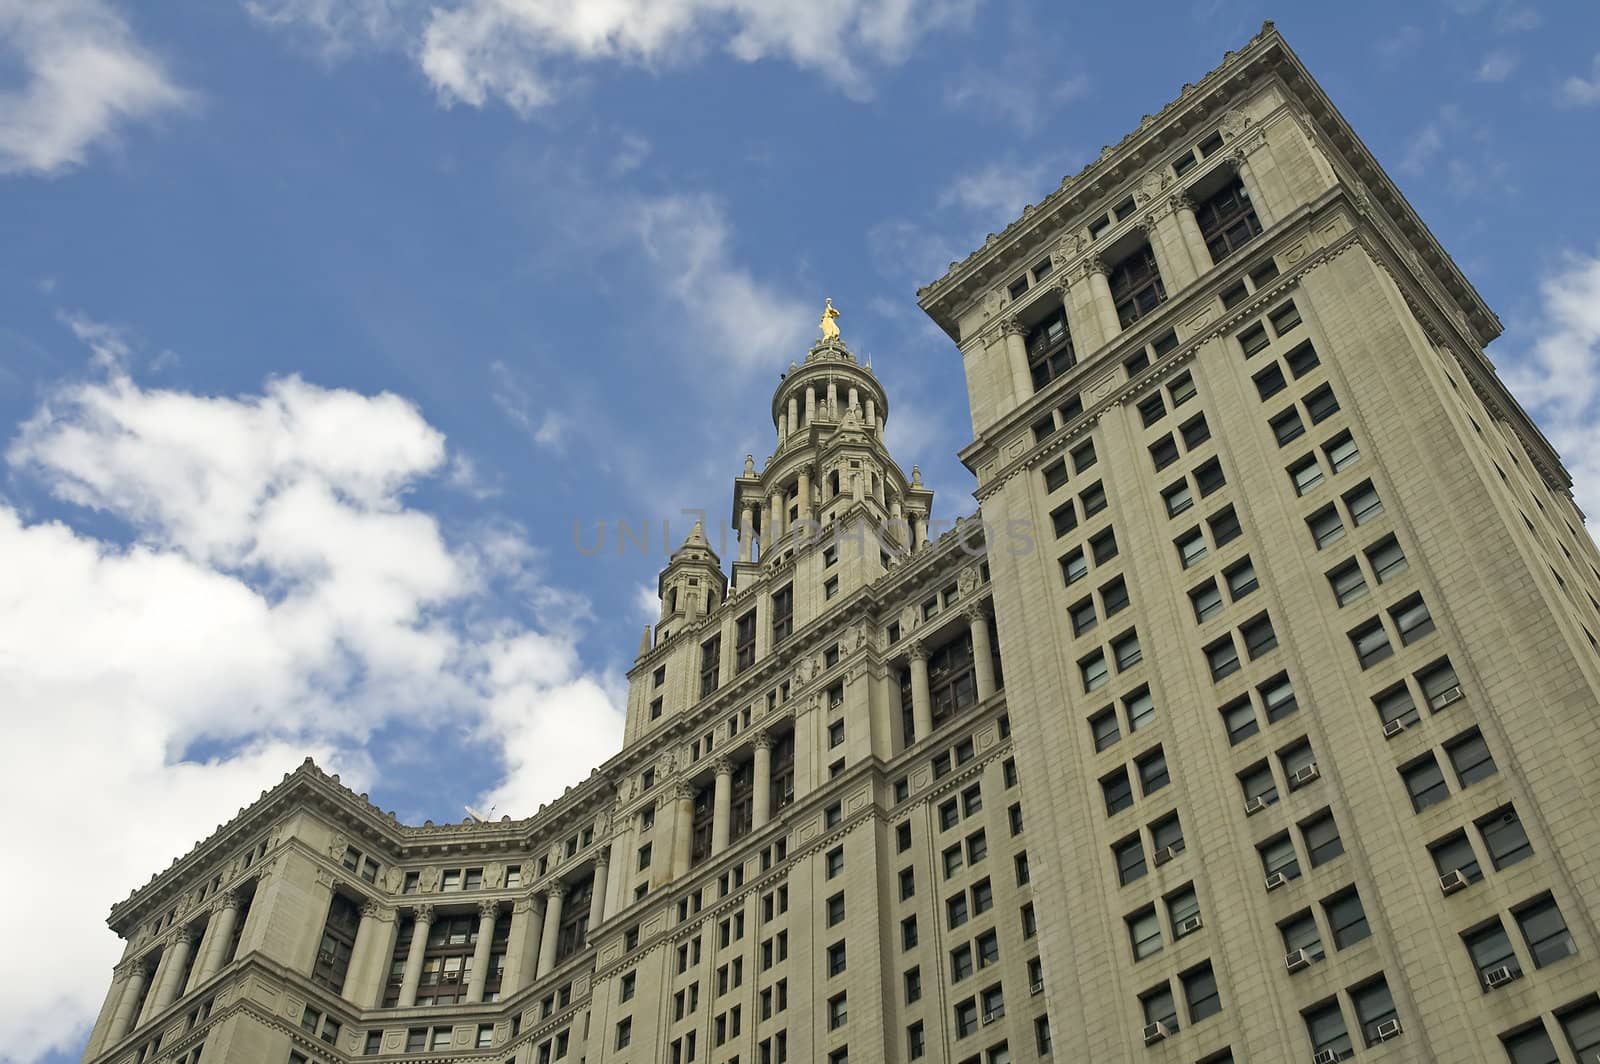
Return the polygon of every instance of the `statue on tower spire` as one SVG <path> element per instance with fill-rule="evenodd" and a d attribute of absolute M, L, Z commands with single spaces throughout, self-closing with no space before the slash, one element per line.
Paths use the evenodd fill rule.
<path fill-rule="evenodd" d="M 840 312 L 832 306 L 831 298 L 826 298 L 825 306 L 820 323 L 823 342 L 837 342 L 840 337 L 840 331 L 834 320 L 840 317 Z"/>

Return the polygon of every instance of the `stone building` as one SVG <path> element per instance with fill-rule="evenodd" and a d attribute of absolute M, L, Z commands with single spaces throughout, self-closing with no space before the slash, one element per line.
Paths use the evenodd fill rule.
<path fill-rule="evenodd" d="M 528 819 L 406 827 L 307 763 L 113 910 L 109 923 L 127 943 L 84 1060 L 318 1064 L 360 1058 L 542 1064 L 558 1061 L 778 1064 L 788 1061 L 1077 1062 L 1492 1061 L 1593 1064 L 1600 1059 L 1600 849 L 1600 566 L 1559 459 L 1482 354 L 1501 327 L 1271 25 L 918 296 L 960 349 L 969 388 L 979 519 L 930 538 L 932 495 L 883 446 L 891 397 L 840 340 L 822 340 L 786 373 L 772 401 L 773 454 L 734 479 L 731 576 L 698 525 L 660 575 L 661 614 L 632 668 L 623 751 Z"/>

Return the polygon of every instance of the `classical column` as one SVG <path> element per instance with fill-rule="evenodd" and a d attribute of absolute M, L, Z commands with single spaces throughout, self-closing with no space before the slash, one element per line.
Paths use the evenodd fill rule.
<path fill-rule="evenodd" d="M 816 415 L 816 408 L 817 404 L 815 388 L 808 384 L 804 391 L 805 399 L 805 424 L 808 426 L 814 422 Z"/>
<path fill-rule="evenodd" d="M 782 536 L 784 527 L 783 508 L 783 496 L 780 491 L 776 490 L 769 493 L 770 536 L 774 542 Z"/>
<path fill-rule="evenodd" d="M 787 416 L 786 412 L 778 414 L 777 427 L 778 446 L 781 450 L 789 435 Z"/>
<path fill-rule="evenodd" d="M 222 896 L 219 908 L 212 920 L 207 935 L 208 941 L 200 959 L 197 983 L 207 980 L 222 967 L 236 927 L 241 900 L 237 892 L 230 890 Z"/>
<path fill-rule="evenodd" d="M 787 420 L 788 432 L 792 435 L 798 433 L 800 427 L 798 417 L 799 410 L 797 397 L 792 393 L 787 400 Z"/>
<path fill-rule="evenodd" d="M 116 1043 L 129 1031 L 134 1019 L 134 1010 L 144 989 L 147 976 L 147 968 L 142 957 L 128 963 L 128 972 L 125 985 L 113 1016 L 104 1044 L 109 1045 Z"/>
<path fill-rule="evenodd" d="M 827 380 L 826 389 L 826 406 L 827 412 L 830 417 L 838 417 L 837 386 L 835 381 L 831 378 Z"/>
<path fill-rule="evenodd" d="M 690 867 L 693 824 L 693 812 L 694 790 L 687 783 L 681 783 L 673 790 L 672 797 L 675 804 L 672 851 L 672 876 L 675 880 L 686 874 Z"/>
<path fill-rule="evenodd" d="M 714 811 L 711 852 L 713 856 L 720 854 L 727 848 L 730 839 L 731 817 L 731 780 L 734 767 L 730 759 L 724 757 L 717 760 L 715 770 Z"/>
<path fill-rule="evenodd" d="M 530 894 L 514 902 L 507 955 L 507 967 L 503 979 L 502 996 L 507 996 L 532 982 L 536 969 L 537 953 L 542 935 L 543 914 L 536 898 Z"/>
<path fill-rule="evenodd" d="M 1275 182 L 1276 187 L 1272 191 L 1275 195 L 1268 197 L 1262 195 L 1260 176 L 1248 161 L 1249 154 L 1265 144 L 1264 136 L 1258 131 L 1253 134 L 1243 136 L 1227 158 L 1232 163 L 1236 173 L 1248 196 L 1259 221 L 1264 229 L 1272 223 L 1264 200 L 1270 198 L 1277 202 L 1288 202 L 1287 198 L 1279 200 L 1276 194 L 1286 193 L 1281 179 Z M 1268 171 L 1276 176 L 1269 159 Z M 1314 150 L 1311 154 L 1317 157 L 1321 153 Z M 1319 147 L 1313 143 L 1313 149 Z"/>
<path fill-rule="evenodd" d="M 979 702 L 987 700 L 996 690 L 990 634 L 986 613 L 980 605 L 974 605 L 967 608 L 965 615 L 968 622 L 974 659 L 974 673 Z"/>
<path fill-rule="evenodd" d="M 1017 403 L 1025 402 L 1034 392 L 1026 347 L 1026 329 L 1019 319 L 1013 317 L 1004 321 L 1000 328 L 1004 341 L 1005 354 L 1012 379 Z"/>
<path fill-rule="evenodd" d="M 847 391 L 846 408 L 848 410 L 857 408 L 858 403 L 858 391 L 856 387 L 850 386 Z"/>
<path fill-rule="evenodd" d="M 754 741 L 752 813 L 753 830 L 761 828 L 770 821 L 771 799 L 771 764 L 772 738 L 767 732 L 761 732 L 756 735 Z"/>
<path fill-rule="evenodd" d="M 1100 328 L 1102 342 L 1109 342 L 1121 332 L 1121 325 L 1109 285 L 1107 265 L 1100 257 L 1093 256 L 1085 260 L 1083 268 L 1088 284 L 1090 304 Z"/>
<path fill-rule="evenodd" d="M 163 958 L 163 969 L 154 994 L 154 1011 L 159 1011 L 177 999 L 182 989 L 187 963 L 198 936 L 192 929 L 185 928 L 177 932 Z"/>
<path fill-rule="evenodd" d="M 609 851 L 601 850 L 595 858 L 588 924 L 588 935 L 591 941 L 596 930 L 604 921 L 606 892 L 608 885 Z"/>
<path fill-rule="evenodd" d="M 1197 275 L 1203 275 L 1211 269 L 1213 262 L 1209 249 L 1199 227 L 1193 200 L 1185 193 L 1178 193 L 1170 197 L 1170 204 L 1183 243 L 1194 265 Z"/>
<path fill-rule="evenodd" d="M 928 667 L 928 652 L 924 644 L 917 640 L 909 646 L 909 657 L 911 677 L 913 715 L 915 734 L 907 743 L 922 741 L 930 735 L 933 729 Z"/>
<path fill-rule="evenodd" d="M 536 978 L 541 978 L 550 972 L 555 965 L 565 886 L 557 880 L 548 887 L 546 908 L 536 972 Z"/>
<path fill-rule="evenodd" d="M 414 906 L 414 925 L 404 969 L 398 1003 L 398 1007 L 409 1008 L 415 1005 L 428 937 L 434 917 L 434 908 L 430 903 Z"/>
<path fill-rule="evenodd" d="M 798 478 L 799 514 L 801 519 L 808 521 L 811 517 L 811 483 L 809 469 L 804 468 L 799 471 Z"/>
<path fill-rule="evenodd" d="M 498 910 L 497 902 L 485 901 L 479 904 L 479 920 L 477 936 L 474 946 L 473 965 L 466 992 L 466 1002 L 471 1003 L 481 1002 L 489 969 L 491 949 Z"/>
<path fill-rule="evenodd" d="M 739 531 L 740 561 L 746 563 L 752 562 L 755 518 L 753 505 L 745 500 L 741 505 L 741 515 Z"/>
<path fill-rule="evenodd" d="M 195 948 L 195 961 L 190 967 L 189 977 L 184 985 L 179 988 L 179 996 L 183 996 L 202 982 L 202 973 L 206 960 L 214 945 L 215 934 L 218 924 L 218 912 L 213 908 L 207 919 Z"/>
<path fill-rule="evenodd" d="M 916 544 L 918 548 L 925 548 L 929 542 L 929 534 L 928 529 L 929 515 L 924 512 L 918 512 L 916 516 Z"/>
<path fill-rule="evenodd" d="M 865 401 L 865 418 L 869 431 L 877 429 L 877 416 L 876 411 L 875 398 L 869 395 Z"/>
<path fill-rule="evenodd" d="M 372 1007 L 371 1002 L 362 995 L 362 989 L 367 980 L 367 974 L 373 963 L 372 955 L 376 947 L 377 923 L 382 906 L 373 899 L 367 899 L 362 902 L 359 922 L 341 995 L 360 1007 Z"/>

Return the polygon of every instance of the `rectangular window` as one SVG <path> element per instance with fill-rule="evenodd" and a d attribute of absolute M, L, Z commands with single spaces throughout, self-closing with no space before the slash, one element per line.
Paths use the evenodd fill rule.
<path fill-rule="evenodd" d="M 1107 815 L 1111 816 L 1132 806 L 1134 798 L 1130 779 L 1125 768 L 1120 768 L 1100 780 Z"/>
<path fill-rule="evenodd" d="M 1285 446 L 1305 433 L 1305 427 L 1296 408 L 1292 406 L 1270 419 L 1269 423 L 1279 447 Z"/>
<path fill-rule="evenodd" d="M 1319 364 L 1320 360 L 1309 339 L 1296 347 L 1286 358 L 1287 362 L 1294 377 L 1298 379 L 1304 376 Z"/>
<path fill-rule="evenodd" d="M 1186 422 L 1180 428 L 1186 450 L 1192 451 L 1211 438 L 1211 431 L 1203 413 L 1197 415 Z"/>
<path fill-rule="evenodd" d="M 1577 1059 L 1583 1060 L 1589 1055 L 1600 1052 L 1600 1001 L 1592 996 L 1587 1000 L 1557 1011 L 1556 1018 Z"/>
<path fill-rule="evenodd" d="M 1337 604 L 1342 607 L 1365 597 L 1370 592 L 1364 575 L 1358 563 L 1353 559 L 1326 574 Z"/>
<path fill-rule="evenodd" d="M 1330 385 L 1324 384 L 1305 397 L 1304 402 L 1312 424 L 1318 424 L 1330 417 L 1340 409 L 1339 403 L 1333 393 Z"/>
<path fill-rule="evenodd" d="M 1524 859 L 1532 854 L 1533 850 L 1520 820 L 1513 807 L 1508 805 L 1475 822 L 1496 870 L 1503 869 Z"/>
<path fill-rule="evenodd" d="M 1169 984 L 1163 983 L 1158 987 L 1141 995 L 1140 1000 L 1146 1025 L 1162 1024 L 1168 1032 L 1175 1032 L 1178 1028 L 1174 999 Z"/>
<path fill-rule="evenodd" d="M 1367 559 L 1373 570 L 1376 579 L 1381 584 L 1406 571 L 1408 564 L 1406 557 L 1394 536 L 1390 535 L 1366 551 Z"/>
<path fill-rule="evenodd" d="M 1236 538 L 1243 532 L 1234 507 L 1230 505 L 1208 519 L 1208 524 L 1211 530 L 1214 543 L 1219 549 Z"/>
<path fill-rule="evenodd" d="M 1187 480 L 1180 480 L 1162 492 L 1162 499 L 1169 517 L 1174 517 L 1193 507 L 1194 499 Z"/>
<path fill-rule="evenodd" d="M 1448 798 L 1449 792 L 1443 774 L 1433 753 L 1429 752 L 1420 759 L 1399 770 L 1415 811 L 1419 812 Z"/>
<path fill-rule="evenodd" d="M 1307 518 L 1307 524 L 1317 549 L 1322 549 L 1342 538 L 1347 531 L 1335 507 L 1328 505 Z"/>
<path fill-rule="evenodd" d="M 1117 577 L 1103 586 L 1100 591 L 1103 612 L 1108 619 L 1113 616 L 1129 604 L 1129 598 L 1125 582 L 1122 577 Z"/>
<path fill-rule="evenodd" d="M 1192 567 L 1205 557 L 1208 549 L 1203 535 L 1199 529 L 1194 529 L 1174 542 L 1184 569 Z"/>
<path fill-rule="evenodd" d="M 1343 949 L 1370 936 L 1370 929 L 1356 888 L 1352 886 L 1325 900 L 1322 904 L 1335 947 Z"/>
<path fill-rule="evenodd" d="M 1140 415 L 1143 426 L 1147 428 L 1165 416 L 1166 409 L 1162 395 L 1156 392 L 1138 404 L 1137 408 Z"/>
<path fill-rule="evenodd" d="M 1381 693 L 1373 700 L 1387 735 L 1393 731 L 1392 727 L 1397 721 L 1401 728 L 1416 724 L 1419 720 L 1420 716 L 1409 690 L 1403 683 Z"/>
<path fill-rule="evenodd" d="M 1382 502 L 1370 481 L 1357 487 L 1343 497 L 1355 525 L 1359 527 L 1383 513 Z"/>
<path fill-rule="evenodd" d="M 1321 484 L 1324 478 L 1323 471 L 1314 454 L 1306 456 L 1288 468 L 1288 472 L 1298 496 L 1304 496 Z"/>
<path fill-rule="evenodd" d="M 1262 227 L 1242 181 L 1236 176 L 1231 181 L 1195 208 L 1195 217 L 1214 263 L 1219 263 L 1239 250 L 1262 232 Z"/>
<path fill-rule="evenodd" d="M 1196 469 L 1194 473 L 1195 481 L 1202 497 L 1208 497 L 1227 483 L 1218 459 L 1213 458 Z"/>
<path fill-rule="evenodd" d="M 1054 492 L 1066 484 L 1068 479 L 1067 467 L 1064 459 L 1060 459 L 1041 470 L 1047 492 Z"/>
<path fill-rule="evenodd" d="M 1478 729 L 1475 728 L 1445 744 L 1445 751 L 1457 776 L 1459 787 L 1463 789 L 1497 772 L 1497 768 L 1484 739 Z"/>
<path fill-rule="evenodd" d="M 1384 1040 L 1385 1035 L 1380 1032 L 1391 1028 L 1398 1015 L 1385 979 L 1381 975 L 1350 992 L 1351 1001 L 1362 1029 L 1365 1044 L 1370 1047 Z"/>
<path fill-rule="evenodd" d="M 1052 524 L 1056 537 L 1058 538 L 1073 530 L 1077 527 L 1077 521 L 1076 512 L 1073 504 L 1070 500 L 1058 507 L 1051 513 Z"/>
<path fill-rule="evenodd" d="M 1449 660 L 1445 659 L 1418 675 L 1418 679 L 1431 710 L 1437 713 L 1462 697 L 1462 693 L 1458 678 Z"/>
<path fill-rule="evenodd" d="M 1285 377 L 1280 367 L 1274 362 L 1258 373 L 1252 378 L 1258 392 L 1259 398 L 1264 401 L 1279 393 L 1287 386 Z"/>
<path fill-rule="evenodd" d="M 1267 806 L 1278 802 L 1279 795 L 1275 780 L 1270 767 L 1266 761 L 1261 761 L 1243 771 L 1238 777 L 1242 793 L 1247 804 L 1258 800 Z"/>
<path fill-rule="evenodd" d="M 1302 1014 L 1313 1049 L 1313 1055 L 1332 1054 L 1335 1060 L 1344 1060 L 1353 1054 L 1352 1044 L 1337 1000 L 1331 999 L 1308 1010 Z"/>
<path fill-rule="evenodd" d="M 1298 326 L 1302 320 L 1301 316 L 1294 302 L 1290 300 L 1269 314 L 1269 319 L 1272 323 L 1274 330 L 1280 337 Z"/>
<path fill-rule="evenodd" d="M 1224 578 L 1227 582 L 1230 595 L 1235 602 L 1259 588 L 1259 583 L 1251 559 L 1246 557 L 1225 571 Z"/>
<path fill-rule="evenodd" d="M 1143 244 L 1111 268 L 1107 279 L 1121 325 L 1126 328 L 1155 309 L 1167 297 L 1154 254 L 1149 245 Z"/>
<path fill-rule="evenodd" d="M 1370 668 L 1392 655 L 1393 649 L 1387 634 L 1379 620 L 1375 619 L 1350 632 L 1348 636 L 1362 669 Z"/>
<path fill-rule="evenodd" d="M 1325 953 L 1315 919 L 1309 910 L 1304 910 L 1277 926 L 1287 955 L 1302 950 L 1309 959 L 1323 959 Z"/>
<path fill-rule="evenodd" d="M 1469 885 L 1482 879 L 1483 874 L 1475 853 L 1464 831 L 1458 831 L 1428 846 L 1438 874 L 1442 877 L 1452 872 L 1459 872 Z"/>
<path fill-rule="evenodd" d="M 1159 918 L 1153 906 L 1148 906 L 1125 919 L 1135 961 L 1141 960 L 1153 955 L 1162 949 L 1162 938 Z"/>
<path fill-rule="evenodd" d="M 1257 323 L 1239 333 L 1237 337 L 1245 358 L 1248 359 L 1268 347 L 1271 342 L 1271 338 L 1264 327 Z"/>
<path fill-rule="evenodd" d="M 1344 853 L 1344 847 L 1331 811 L 1324 811 L 1300 826 L 1310 866 L 1315 869 Z"/>
<path fill-rule="evenodd" d="M 1262 685 L 1257 689 L 1266 710 L 1268 723 L 1276 723 L 1297 711 L 1298 703 L 1292 684 L 1285 674 L 1280 674 Z"/>
<path fill-rule="evenodd" d="M 1088 440 L 1073 449 L 1070 453 L 1074 472 L 1082 474 L 1095 465 L 1097 461 L 1096 451 L 1092 440 Z"/>
<path fill-rule="evenodd" d="M 756 612 L 752 609 L 736 620 L 736 671 L 743 672 L 755 663 Z"/>
<path fill-rule="evenodd" d="M 1219 709 L 1227 731 L 1230 744 L 1235 746 L 1259 731 L 1259 725 L 1251 702 L 1248 696 L 1241 696 Z"/>
<path fill-rule="evenodd" d="M 1108 528 L 1089 541 L 1095 565 L 1104 565 L 1118 554 L 1118 548 L 1113 529 Z"/>
<path fill-rule="evenodd" d="M 1084 519 L 1087 520 L 1105 509 L 1107 505 L 1106 493 L 1102 482 L 1098 481 L 1079 494 L 1079 501 L 1083 511 Z"/>
<path fill-rule="evenodd" d="M 1512 914 L 1531 954 L 1535 968 L 1542 968 L 1577 952 L 1577 947 L 1552 896 L 1547 894 L 1513 910 Z"/>
<path fill-rule="evenodd" d="M 1220 1012 L 1222 1007 L 1215 977 L 1211 964 L 1207 962 L 1180 976 L 1188 1011 L 1189 1023 L 1194 1024 Z"/>
<path fill-rule="evenodd" d="M 1142 842 L 1139 835 L 1135 834 L 1113 845 L 1113 851 L 1118 871 L 1119 883 L 1125 885 L 1143 877 L 1148 872 Z"/>
<path fill-rule="evenodd" d="M 1094 715 L 1089 721 L 1096 751 L 1101 751 L 1116 743 L 1121 736 L 1115 711 L 1109 707 Z"/>
<path fill-rule="evenodd" d="M 1420 595 L 1415 595 L 1393 608 L 1389 612 L 1403 645 L 1409 646 L 1435 630 L 1435 625 L 1427 608 Z"/>
<path fill-rule="evenodd" d="M 1143 687 L 1124 698 L 1123 705 L 1130 732 L 1137 732 L 1152 722 L 1155 716 L 1155 708 L 1148 688 Z"/>
<path fill-rule="evenodd" d="M 1222 595 L 1214 580 L 1209 580 L 1189 594 L 1196 622 L 1203 623 L 1222 611 L 1223 605 Z"/>
<path fill-rule="evenodd" d="M 1149 446 L 1149 451 L 1155 470 L 1159 472 L 1178 460 L 1179 452 L 1176 444 L 1172 436 L 1167 434 Z"/>
<path fill-rule="evenodd" d="M 1092 692 L 1105 686 L 1108 682 L 1109 668 L 1103 651 L 1097 651 L 1078 662 L 1084 692 Z"/>
<path fill-rule="evenodd" d="M 1247 653 L 1251 660 L 1255 660 L 1277 647 L 1277 639 L 1268 615 L 1263 613 L 1246 624 L 1239 630 L 1245 641 Z"/>
<path fill-rule="evenodd" d="M 1360 452 L 1349 432 L 1345 432 L 1323 445 L 1323 451 L 1334 474 L 1341 473 L 1359 460 Z"/>
<path fill-rule="evenodd" d="M 1225 636 L 1206 647 L 1205 652 L 1211 675 L 1214 681 L 1218 681 L 1239 670 L 1240 661 L 1237 649 L 1230 634 Z"/>
<path fill-rule="evenodd" d="M 793 585 L 788 585 L 773 593 L 771 600 L 772 618 L 772 641 L 775 646 L 788 637 L 793 631 Z"/>
<path fill-rule="evenodd" d="M 1286 880 L 1296 878 L 1301 874 L 1298 858 L 1292 842 L 1287 832 L 1282 832 L 1258 846 L 1258 852 L 1265 875 L 1269 877 L 1280 873 Z"/>
<path fill-rule="evenodd" d="M 1061 558 L 1059 562 L 1063 578 L 1065 584 L 1070 585 L 1088 574 L 1088 560 L 1083 550 L 1080 546 Z"/>
<path fill-rule="evenodd" d="M 1196 396 L 1197 390 L 1191 374 L 1186 371 L 1177 376 L 1168 386 L 1173 408 L 1178 408 Z M 1163 339 L 1158 339 L 1154 345 L 1158 356 L 1164 354 L 1176 346 L 1176 335 L 1170 332 Z"/>
<path fill-rule="evenodd" d="M 1130 631 L 1112 642 L 1112 649 L 1117 665 L 1118 671 L 1122 672 L 1138 664 L 1142 659 L 1142 649 L 1135 631 Z"/>

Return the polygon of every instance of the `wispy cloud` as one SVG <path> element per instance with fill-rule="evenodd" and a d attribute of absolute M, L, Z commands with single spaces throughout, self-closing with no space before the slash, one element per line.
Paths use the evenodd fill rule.
<path fill-rule="evenodd" d="M 732 6 L 723 0 L 619 0 L 575 5 L 568 0 L 455 0 L 446 4 L 414 0 L 248 0 L 247 9 L 264 25 L 324 39 L 329 55 L 348 50 L 356 38 L 365 37 L 411 55 L 443 104 L 480 107 L 497 100 L 526 116 L 558 99 L 567 87 L 561 72 L 565 64 L 620 64 L 655 69 L 691 62 L 716 49 L 747 63 L 775 58 L 817 73 L 853 97 L 870 96 L 869 67 L 900 64 L 926 34 L 968 22 L 977 0 L 941 0 L 917 5 L 900 0 L 837 0 L 824 11 L 782 0 L 750 0 Z"/>
<path fill-rule="evenodd" d="M 489 367 L 495 384 L 492 398 L 497 408 L 526 436 L 537 446 L 558 450 L 563 447 L 571 420 L 554 409 L 537 410 L 524 378 L 501 360 L 494 360 Z"/>
<path fill-rule="evenodd" d="M 1424 174 L 1433 158 L 1438 154 L 1443 145 L 1443 136 L 1437 123 L 1431 123 L 1419 129 L 1407 142 L 1404 153 L 1397 167 L 1400 172 L 1412 176 L 1420 176 Z"/>
<path fill-rule="evenodd" d="M 943 101 L 950 109 L 975 113 L 985 119 L 998 119 L 1008 122 L 1024 133 L 1032 133 L 1049 112 L 1088 95 L 1091 84 L 1088 74 L 1080 72 L 1063 76 L 1058 65 L 1040 56 L 1037 63 L 1013 62 L 1001 72 L 971 66 L 945 84 Z"/>
<path fill-rule="evenodd" d="M 954 207 L 998 222 L 997 228 L 1014 220 L 1028 203 L 1037 202 L 1048 191 L 1044 164 L 1025 165 L 998 161 L 956 177 L 941 191 L 938 201 L 941 208 Z"/>
<path fill-rule="evenodd" d="M 194 97 L 173 80 L 160 61 L 139 43 L 123 17 L 101 0 L 0 0 L 0 55 L 13 54 L 21 73 L 21 87 L 0 93 L 0 174 L 56 175 L 84 164 L 92 146 L 109 141 L 123 126 L 193 105 Z"/>
<path fill-rule="evenodd" d="M 1519 59 L 1517 53 L 1504 49 L 1496 49 L 1486 55 L 1475 74 L 1475 79 L 1480 82 L 1497 83 L 1504 81 L 1518 67 Z"/>
<path fill-rule="evenodd" d="M 1379 33 L 1372 46 L 1380 62 L 1386 66 L 1398 65 L 1412 55 L 1421 45 L 1425 38 L 1424 30 L 1415 25 L 1404 25 Z"/>
<path fill-rule="evenodd" d="M 1562 82 L 1560 93 L 1562 99 L 1567 103 L 1579 106 L 1589 106 L 1600 103 L 1600 53 L 1597 53 L 1591 67 L 1591 76 L 1587 77 L 1572 75 Z"/>

